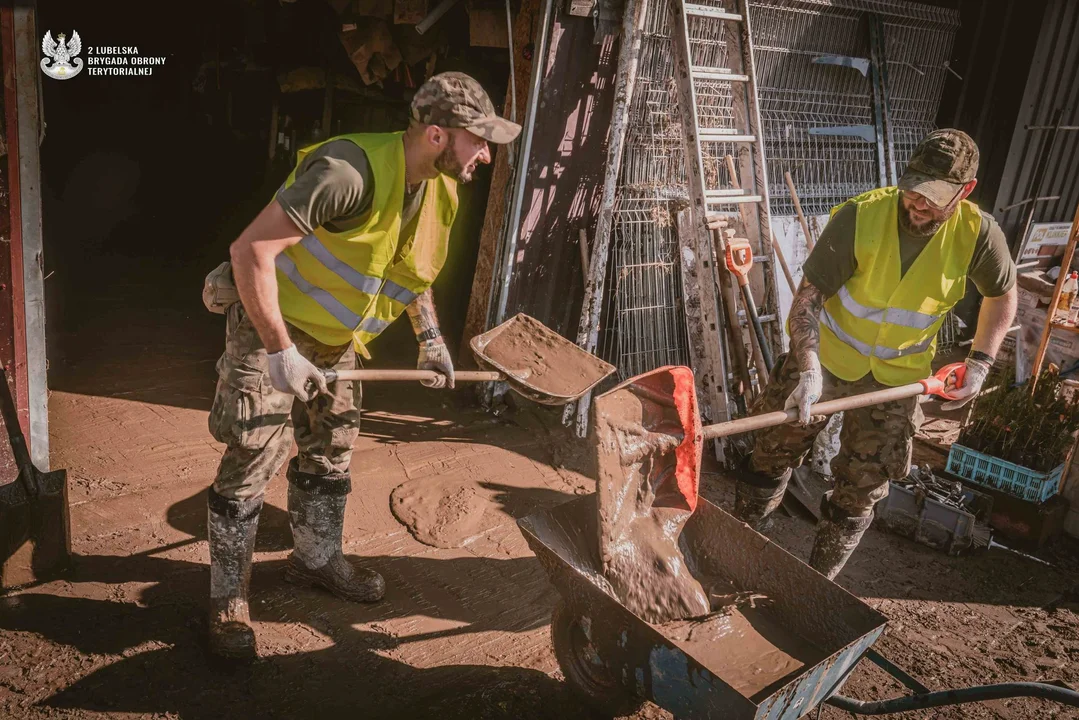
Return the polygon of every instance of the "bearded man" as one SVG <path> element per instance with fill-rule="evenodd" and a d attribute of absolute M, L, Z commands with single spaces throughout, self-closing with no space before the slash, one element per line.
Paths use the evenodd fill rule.
<path fill-rule="evenodd" d="M 433 76 L 417 90 L 411 105 L 411 125 L 403 132 L 340 135 L 299 151 L 297 164 L 273 199 L 231 245 L 230 260 L 208 275 L 203 294 L 207 308 L 227 315 L 225 350 L 217 364 L 218 382 L 208 424 L 213 437 L 226 446 L 214 483 L 208 490 L 208 534 L 210 554 L 209 646 L 214 655 L 249 660 L 257 655 L 247 598 L 256 529 L 266 486 L 288 458 L 294 439 L 300 451 L 289 463 L 287 504 L 294 544 L 284 577 L 288 582 L 318 587 L 350 601 L 371 602 L 381 600 L 386 586 L 380 574 L 344 559 L 341 546 L 352 447 L 359 433 L 361 394 L 359 382 L 327 382 L 323 369 L 348 370 L 357 367 L 357 353 L 370 359 L 367 347 L 398 315 L 408 313 L 419 344 L 418 368 L 440 373 L 428 386 L 454 388 L 454 366 L 438 326 L 431 286 L 445 261 L 458 204 L 456 184 L 470 182 L 478 164 L 492 162 L 488 143 L 510 143 L 522 128 L 499 117 L 481 84 L 463 73 L 449 72 Z"/>
<path fill-rule="evenodd" d="M 1017 309 L 1016 270 L 1005 236 L 993 218 L 966 199 L 975 186 L 980 151 L 967 133 L 946 128 L 929 134 L 916 148 L 897 186 L 868 191 L 834 208 L 819 241 L 804 264 L 803 278 L 789 313 L 790 352 L 779 359 L 770 382 L 753 407 L 754 414 L 797 407 L 800 422 L 759 431 L 736 486 L 736 516 L 760 531 L 782 499 L 793 468 L 801 464 L 827 418 L 811 416 L 810 407 L 817 402 L 911 383 L 931 375 L 938 331 L 949 311 L 963 298 L 969 277 L 983 297 L 976 332 L 956 400 L 941 407 L 952 410 L 969 402 L 980 391 Z M 916 397 L 845 412 L 841 434 L 841 449 L 831 464 L 836 486 L 824 496 L 809 564 L 832 580 L 843 567 L 871 523 L 874 505 L 888 494 L 889 483 L 909 473 L 913 438 L 924 418 Z"/>

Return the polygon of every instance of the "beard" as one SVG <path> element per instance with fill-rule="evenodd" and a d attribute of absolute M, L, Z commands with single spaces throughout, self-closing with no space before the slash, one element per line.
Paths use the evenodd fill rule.
<path fill-rule="evenodd" d="M 943 210 L 938 212 L 944 216 L 940 219 L 933 218 L 925 222 L 915 223 L 908 209 L 905 207 L 901 197 L 898 207 L 898 224 L 905 233 L 917 237 L 932 237 L 951 216 L 961 200 L 957 198 Z"/>
<path fill-rule="evenodd" d="M 440 153 L 435 160 L 435 168 L 441 173 L 450 176 L 460 183 L 469 183 L 473 178 L 472 171 L 463 164 L 457 156 L 455 149 L 455 143 L 454 136 L 450 133 L 446 147 Z"/>

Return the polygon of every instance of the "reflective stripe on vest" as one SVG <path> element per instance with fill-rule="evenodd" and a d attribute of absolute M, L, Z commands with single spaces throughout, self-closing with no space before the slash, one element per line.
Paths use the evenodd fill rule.
<path fill-rule="evenodd" d="M 403 132 L 342 135 L 323 142 L 351 141 L 364 150 L 373 176 L 374 193 L 370 212 L 359 227 L 334 233 L 321 226 L 277 257 L 279 301 L 284 319 L 325 345 L 338 346 L 351 342 L 364 358 L 371 357 L 365 346 L 391 324 L 409 304 L 430 287 L 446 259 L 450 230 L 458 207 L 455 180 L 441 174 L 428 182 L 415 222 L 415 232 L 409 237 L 402 236 L 401 214 L 403 209 L 405 177 Z M 304 158 L 323 143 L 301 149 L 296 167 L 281 187 L 290 187 Z"/>
<path fill-rule="evenodd" d="M 870 191 L 847 201 L 856 206 L 855 246 L 856 270 L 841 289 L 826 301 L 821 312 L 821 362 L 833 375 L 848 381 L 856 381 L 870 372 L 880 384 L 895 386 L 919 380 L 930 374 L 937 333 L 947 313 L 964 296 L 966 278 L 982 220 L 977 207 L 965 200 L 923 248 L 906 273 L 902 273 L 898 231 L 898 188 L 892 187 Z M 832 209 L 833 217 L 842 205 Z"/>

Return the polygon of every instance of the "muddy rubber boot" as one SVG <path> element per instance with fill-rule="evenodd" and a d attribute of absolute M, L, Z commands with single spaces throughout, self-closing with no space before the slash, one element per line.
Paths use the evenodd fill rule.
<path fill-rule="evenodd" d="M 257 657 L 255 636 L 250 623 L 248 595 L 253 553 L 259 514 L 263 504 L 263 497 L 241 500 L 227 499 L 217 494 L 211 486 L 208 492 L 208 506 L 207 515 L 210 556 L 210 609 L 208 629 L 209 648 L 212 654 L 228 659 L 248 661 Z"/>
<path fill-rule="evenodd" d="M 821 506 L 822 516 L 817 526 L 817 531 L 809 562 L 809 565 L 832 581 L 842 569 L 858 545 L 862 537 L 872 522 L 873 515 L 853 516 L 841 508 L 831 503 L 829 493 L 822 499 Z"/>
<path fill-rule="evenodd" d="M 285 579 L 291 583 L 322 588 L 341 598 L 356 602 L 376 602 L 384 596 L 385 580 L 376 571 L 355 566 L 344 558 L 341 548 L 346 498 L 351 489 L 350 474 L 342 473 L 321 476 L 298 472 L 295 468 L 295 458 L 289 465 L 288 508 L 295 548 L 289 558 Z"/>
<path fill-rule="evenodd" d="M 781 503 L 792 472 L 789 468 L 778 477 L 770 477 L 754 471 L 750 469 L 750 461 L 748 457 L 742 464 L 736 486 L 734 515 L 758 532 L 764 532 L 772 526 L 771 515 Z"/>

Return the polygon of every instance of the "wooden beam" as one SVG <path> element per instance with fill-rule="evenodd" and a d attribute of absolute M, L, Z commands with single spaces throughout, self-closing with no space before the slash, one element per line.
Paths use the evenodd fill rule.
<path fill-rule="evenodd" d="M 1061 294 L 1063 285 L 1069 273 L 1077 239 L 1079 235 L 1079 205 L 1077 205 L 1057 280 L 1048 310 L 1039 345 L 1033 365 L 1030 383 L 1030 393 L 1034 394 L 1052 332 L 1055 310 Z"/>
<path fill-rule="evenodd" d="M 596 350 L 604 293 L 616 193 L 637 72 L 644 21 L 650 0 L 626 0 L 619 44 L 619 53 L 614 86 L 615 100 L 608 139 L 606 170 L 598 220 L 592 245 L 588 279 L 585 290 L 576 344 L 591 353 Z M 587 437 L 591 393 L 586 393 L 577 401 L 575 431 L 578 437 Z M 567 405 L 562 421 L 567 422 L 574 405 Z"/>
<path fill-rule="evenodd" d="M 507 199 L 512 187 L 513 172 L 510 166 L 511 155 L 518 149 L 515 144 L 499 147 L 496 153 L 484 222 L 482 230 L 469 303 L 459 348 L 458 365 L 463 368 L 477 368 L 469 346 L 470 339 L 485 331 L 494 275 L 494 267 L 508 207 Z M 513 26 L 514 77 L 507 84 L 506 99 L 503 110 L 503 117 L 510 117 L 512 93 L 511 87 L 516 86 L 516 121 L 520 123 L 525 111 L 531 78 L 532 61 L 525 56 L 524 50 L 532 41 L 537 18 L 541 17 L 541 0 L 523 0 Z M 527 165 L 528 159 L 524 158 L 520 161 Z"/>

